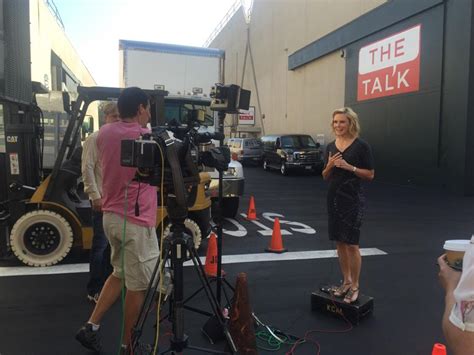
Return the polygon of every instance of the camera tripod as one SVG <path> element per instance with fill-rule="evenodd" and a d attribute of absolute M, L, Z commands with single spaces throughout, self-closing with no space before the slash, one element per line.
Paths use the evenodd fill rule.
<path fill-rule="evenodd" d="M 231 353 L 235 354 L 237 350 L 230 334 L 227 328 L 218 303 L 211 289 L 209 281 L 206 276 L 200 259 L 194 247 L 193 241 L 191 237 L 185 233 L 184 220 L 178 221 L 173 221 L 172 232 L 163 242 L 164 246 L 162 252 L 164 256 L 162 262 L 157 262 L 147 289 L 144 302 L 138 319 L 133 331 L 131 347 L 132 345 L 132 350 L 136 348 L 149 312 L 154 303 L 159 282 L 160 269 L 164 267 L 169 259 L 171 262 L 171 268 L 173 272 L 173 291 L 171 299 L 172 327 L 172 336 L 169 349 L 159 354 L 182 352 L 185 349 L 190 349 L 212 354 L 228 354 L 228 352 L 218 351 L 189 345 L 188 337 L 184 332 L 184 305 L 183 296 L 184 292 L 183 281 L 183 264 L 188 254 L 193 263 L 210 304 L 214 315 L 218 321 L 223 331 L 228 343 Z"/>
<path fill-rule="evenodd" d="M 173 273 L 173 290 L 171 300 L 172 335 L 169 349 L 159 354 L 182 352 L 185 348 L 213 354 L 228 354 L 225 352 L 191 346 L 188 342 L 188 337 L 184 332 L 183 265 L 187 255 L 189 255 L 194 265 L 219 327 L 223 332 L 232 354 L 236 354 L 237 350 L 234 342 L 226 326 L 225 321 L 220 309 L 221 275 L 221 244 L 218 240 L 219 255 L 217 267 L 218 271 L 217 278 L 217 299 L 212 292 L 209 281 L 206 276 L 201 262 L 194 247 L 191 237 L 185 234 L 185 227 L 184 222 L 188 212 L 188 203 L 187 194 L 180 158 L 178 152 L 182 146 L 171 139 L 165 130 L 155 132 L 155 141 L 151 146 L 158 144 L 166 153 L 166 157 L 172 177 L 172 193 L 168 193 L 167 200 L 167 210 L 172 226 L 170 235 L 163 242 L 163 261 L 156 264 L 146 292 L 144 301 L 138 319 L 132 332 L 131 347 L 132 351 L 137 348 L 147 316 L 153 304 L 159 283 L 158 278 L 160 271 L 170 259 Z M 227 153 L 227 164 L 223 165 L 226 160 L 207 157 L 214 167 L 219 170 L 219 204 L 222 208 L 222 183 L 223 169 L 228 165 L 229 157 Z M 188 149 L 186 156 L 187 173 L 192 176 L 198 176 L 197 166 L 191 164 L 192 158 Z M 219 127 L 222 131 L 225 113 L 219 112 Z M 218 233 L 222 237 L 222 218 L 219 218 Z M 223 142 L 223 136 L 219 141 Z M 222 216 L 222 210 L 218 215 Z M 163 182 L 164 173 L 161 178 Z"/>

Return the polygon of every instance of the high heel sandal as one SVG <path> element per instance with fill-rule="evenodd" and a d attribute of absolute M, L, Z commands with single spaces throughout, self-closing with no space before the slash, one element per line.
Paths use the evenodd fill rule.
<path fill-rule="evenodd" d="M 344 303 L 349 304 L 355 303 L 358 299 L 359 295 L 359 288 L 354 288 L 356 289 L 350 288 L 346 294 L 343 301 Z"/>
<path fill-rule="evenodd" d="M 333 295 L 336 297 L 343 297 L 348 293 L 351 288 L 351 284 L 352 285 L 349 281 L 349 283 L 343 283 L 338 287 L 333 290 Z"/>

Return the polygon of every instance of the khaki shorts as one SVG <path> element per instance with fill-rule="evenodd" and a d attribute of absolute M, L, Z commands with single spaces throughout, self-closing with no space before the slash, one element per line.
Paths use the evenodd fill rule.
<path fill-rule="evenodd" d="M 128 290 L 135 291 L 139 291 L 146 290 L 159 256 L 159 247 L 155 228 L 141 226 L 127 221 L 126 226 L 123 253 L 122 252 L 122 244 L 124 225 L 124 219 L 115 213 L 105 212 L 103 215 L 103 222 L 104 230 L 111 247 L 111 263 L 113 267 L 113 276 L 122 279 L 125 275 L 125 285 Z M 121 269 L 123 264 L 124 270 Z"/>

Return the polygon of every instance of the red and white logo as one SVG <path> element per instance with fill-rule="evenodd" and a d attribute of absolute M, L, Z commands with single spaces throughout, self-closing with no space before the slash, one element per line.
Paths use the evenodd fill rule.
<path fill-rule="evenodd" d="M 420 59 L 420 47 L 421 25 L 418 25 L 409 29 L 371 44 L 360 49 L 359 54 L 358 93 L 358 101 L 362 101 L 375 98 L 416 91 L 419 91 Z"/>
<path fill-rule="evenodd" d="M 255 124 L 255 107 L 250 105 L 249 110 L 240 110 L 239 113 L 238 124 L 241 125 L 251 125 Z"/>

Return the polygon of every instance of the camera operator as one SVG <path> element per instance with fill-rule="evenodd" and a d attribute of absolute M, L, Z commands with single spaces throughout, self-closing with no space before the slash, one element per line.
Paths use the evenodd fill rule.
<path fill-rule="evenodd" d="M 111 247 L 111 260 L 113 272 L 106 281 L 96 305 L 87 323 L 77 332 L 76 339 L 86 348 L 100 352 L 101 346 L 99 328 L 102 317 L 120 296 L 123 280 L 126 286 L 124 335 L 122 347 L 126 348 L 130 342 L 132 329 L 138 317 L 151 276 L 159 255 L 159 248 L 155 230 L 156 220 L 157 196 L 156 188 L 148 184 L 132 181 L 136 172 L 135 168 L 122 167 L 120 161 L 121 141 L 125 139 L 137 139 L 141 134 L 150 132 L 145 128 L 150 119 L 150 106 L 149 99 L 144 91 L 136 87 L 131 87 L 123 90 L 118 100 L 118 108 L 121 117 L 119 121 L 102 127 L 97 138 L 97 144 L 103 176 L 102 187 L 103 191 L 102 204 L 104 229 Z"/>

